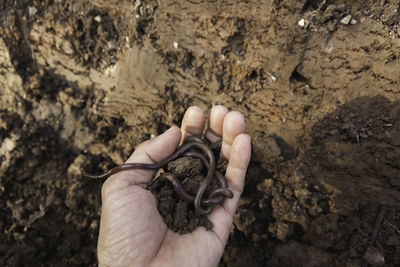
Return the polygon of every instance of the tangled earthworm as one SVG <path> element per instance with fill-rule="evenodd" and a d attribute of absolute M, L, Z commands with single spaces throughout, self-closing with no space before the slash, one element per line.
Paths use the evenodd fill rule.
<path fill-rule="evenodd" d="M 173 161 L 180 157 L 188 157 L 197 158 L 201 160 L 203 164 L 208 170 L 205 178 L 202 182 L 195 196 L 192 195 L 186 192 L 179 180 L 173 173 L 165 172 L 154 178 L 147 186 L 148 189 L 154 192 L 164 181 L 170 182 L 179 196 L 184 200 L 190 203 L 194 203 L 195 208 L 198 213 L 205 215 L 211 212 L 214 206 L 222 203 L 225 198 L 233 198 L 233 193 L 228 187 L 224 176 L 216 170 L 216 161 L 212 150 L 206 145 L 202 139 L 192 136 L 185 139 L 185 142 L 170 156 L 160 162 L 152 164 L 138 163 L 128 163 L 117 166 L 102 174 L 98 175 L 89 175 L 85 174 L 86 177 L 96 179 L 107 178 L 114 174 L 124 170 L 137 169 L 145 169 L 156 170 L 164 167 L 171 161 Z M 211 181 L 214 176 L 217 178 L 220 187 L 212 192 L 207 199 L 203 199 L 204 194 Z M 200 150 L 202 153 L 196 150 Z"/>

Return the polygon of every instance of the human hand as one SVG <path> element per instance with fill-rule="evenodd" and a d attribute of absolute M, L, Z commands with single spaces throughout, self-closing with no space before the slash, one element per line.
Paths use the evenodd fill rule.
<path fill-rule="evenodd" d="M 234 111 L 230 113 L 224 106 L 214 106 L 211 110 L 206 138 L 213 142 L 219 141 L 222 137 L 221 155 L 229 161 L 225 175 L 228 185 L 234 195 L 232 199 L 225 199 L 222 206 L 215 206 L 208 218 L 214 225 L 213 229 L 208 231 L 202 227 L 197 228 L 193 232 L 181 235 L 168 229 L 157 209 L 157 201 L 153 194 L 146 188 L 148 183 L 154 175 L 154 171 L 139 169 L 120 172 L 107 179 L 102 188 L 102 207 L 98 245 L 98 260 L 100 266 L 216 266 L 220 259 L 227 241 L 237 203 L 243 190 L 245 174 L 249 163 L 251 151 L 251 137 L 245 133 L 245 122 L 242 114 Z M 161 135 L 138 146 L 126 163 L 153 163 L 161 161 L 173 153 L 184 138 L 190 135 L 201 136 L 205 124 L 203 110 L 194 106 L 188 109 L 184 116 L 181 129 L 173 127 Z"/>

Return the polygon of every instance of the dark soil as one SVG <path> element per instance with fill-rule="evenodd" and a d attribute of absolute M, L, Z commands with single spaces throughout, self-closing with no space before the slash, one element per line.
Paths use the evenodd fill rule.
<path fill-rule="evenodd" d="M 189 204 L 180 198 L 176 193 L 172 185 L 166 183 L 158 192 L 157 196 L 159 201 L 159 211 L 169 228 L 182 234 L 193 231 L 197 226 L 203 226 L 207 229 L 212 229 L 212 223 L 204 216 L 199 215 L 195 212 L 194 205 Z M 167 171 L 174 173 L 180 180 L 185 191 L 190 194 L 195 195 L 201 183 L 204 179 L 205 174 L 201 172 L 203 168 L 202 163 L 199 159 L 194 159 L 185 157 L 177 160 L 173 161 L 168 164 Z M 209 190 L 214 190 L 218 187 L 214 184 L 209 186 Z"/>
<path fill-rule="evenodd" d="M 373 263 L 372 257 L 364 257 L 367 251 L 375 251 L 375 259 L 383 256 L 386 266 L 400 266 L 400 0 L 335 0 L 163 1 L 98 1 L 48 0 L 44 1 L 0 0 L 0 266 L 49 266 L 96 265 L 96 250 L 101 202 L 100 196 L 101 184 L 83 179 L 82 170 L 98 173 L 124 162 L 138 144 L 180 122 L 187 107 L 197 105 L 207 110 L 214 104 L 222 104 L 245 115 L 248 131 L 253 140 L 253 154 L 246 180 L 246 186 L 238 207 L 230 237 L 220 266 L 366 266 Z M 180 232 L 191 231 L 196 224 L 182 224 L 186 217 L 173 215 L 166 222 Z M 170 214 L 189 214 L 194 208 L 180 201 L 166 207 Z M 388 207 L 376 240 L 370 249 L 376 219 L 383 204 Z M 174 193 L 164 188 L 159 193 L 172 198 Z"/>

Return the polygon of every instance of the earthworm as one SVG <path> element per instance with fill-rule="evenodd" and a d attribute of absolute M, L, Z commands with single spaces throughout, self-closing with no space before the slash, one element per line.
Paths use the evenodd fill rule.
<path fill-rule="evenodd" d="M 162 181 L 169 181 L 174 187 L 177 192 L 181 197 L 183 199 L 188 202 L 193 203 L 195 199 L 195 197 L 185 192 L 178 178 L 174 174 L 165 172 L 165 173 L 160 174 L 160 176 L 156 178 L 148 184 L 148 189 L 153 190 L 160 186 Z M 218 181 L 221 187 L 215 191 L 211 192 L 210 197 L 201 201 L 202 204 L 212 206 L 220 204 L 226 197 L 231 198 L 233 197 L 232 191 L 227 188 L 227 184 L 225 179 L 223 175 L 216 170 L 214 174 Z M 201 153 L 195 152 L 186 152 L 183 156 L 196 158 L 200 159 L 208 170 L 210 166 L 206 158 Z"/>
<path fill-rule="evenodd" d="M 174 187 L 179 196 L 184 200 L 192 204 L 195 200 L 195 196 L 188 193 L 184 190 L 182 185 L 177 177 L 173 173 L 165 172 L 161 174 L 149 184 L 148 189 L 153 190 L 158 187 L 162 181 L 169 181 Z M 223 201 L 225 197 L 233 198 L 232 191 L 227 188 L 219 188 L 212 192 L 211 191 L 210 197 L 201 201 L 202 204 L 210 206 L 214 206 L 219 204 Z"/>
<path fill-rule="evenodd" d="M 154 170 L 159 169 L 167 165 L 171 161 L 183 156 L 191 157 L 200 159 L 208 170 L 205 178 L 202 182 L 195 196 L 193 196 L 184 190 L 180 182 L 174 174 L 165 172 L 161 174 L 150 182 L 147 187 L 148 189 L 152 191 L 158 187 L 162 181 L 167 180 L 173 185 L 175 190 L 182 199 L 188 202 L 193 203 L 197 212 L 204 215 L 210 213 L 215 205 L 220 204 L 226 197 L 230 198 L 234 197 L 232 191 L 228 189 L 226 181 L 223 175 L 216 171 L 216 164 L 214 155 L 210 148 L 206 145 L 202 139 L 190 135 L 185 141 L 172 155 L 161 161 L 153 164 L 137 163 L 128 163 L 117 166 L 102 174 L 98 175 L 89 175 L 85 174 L 86 177 L 96 179 L 108 178 L 112 175 L 121 171 L 135 169 L 145 169 Z M 203 199 L 203 195 L 210 183 L 212 178 L 215 175 L 221 187 L 210 193 L 210 197 L 207 199 Z M 206 155 L 208 159 L 202 154 L 196 151 L 188 151 L 192 149 L 199 149 Z M 203 208 L 202 205 L 205 205 L 209 207 Z"/>

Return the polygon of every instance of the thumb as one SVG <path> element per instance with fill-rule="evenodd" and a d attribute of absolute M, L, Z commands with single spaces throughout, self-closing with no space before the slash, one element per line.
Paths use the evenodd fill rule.
<path fill-rule="evenodd" d="M 140 144 L 126 162 L 127 163 L 139 163 L 152 164 L 160 161 L 171 155 L 176 150 L 181 138 L 181 132 L 179 128 L 174 126 L 154 139 L 148 140 Z M 132 185 L 147 184 L 151 179 L 154 174 L 155 170 L 133 169 L 120 172 L 107 179 L 105 184 L 116 189 L 116 187 L 120 188 Z"/>

